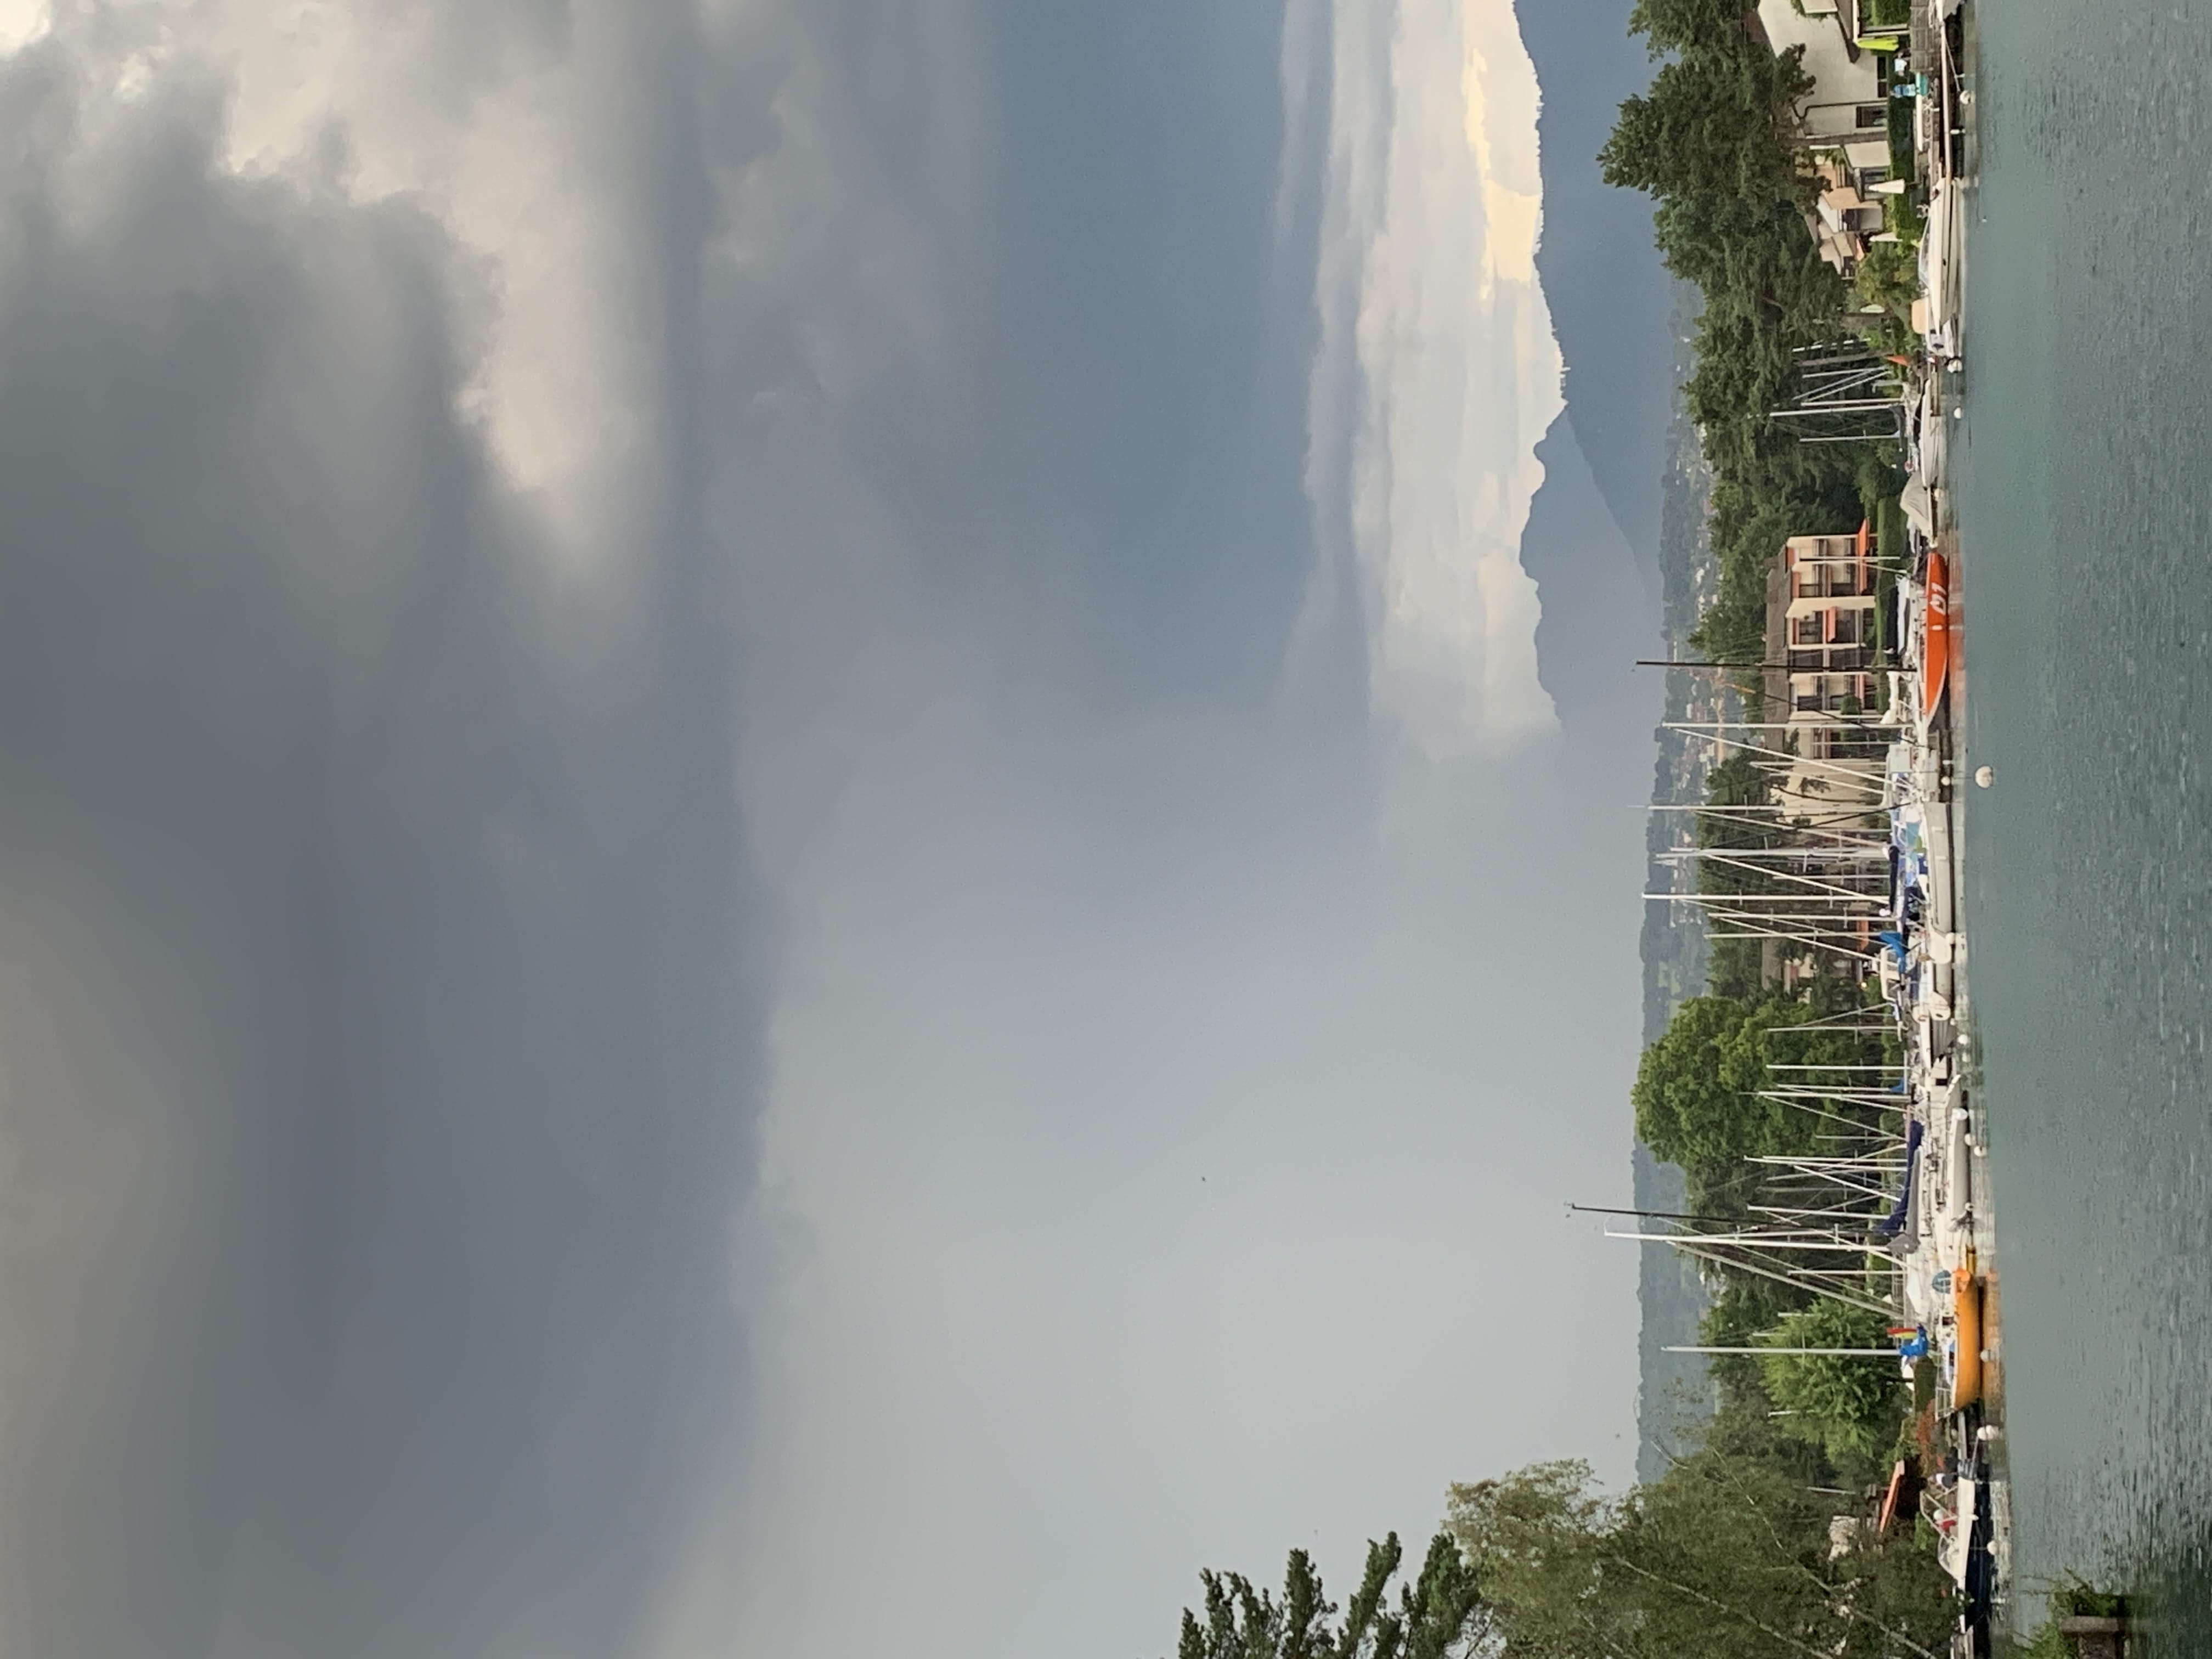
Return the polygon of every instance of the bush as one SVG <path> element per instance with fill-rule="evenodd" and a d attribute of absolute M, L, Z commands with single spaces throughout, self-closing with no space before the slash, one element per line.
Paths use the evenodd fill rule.
<path fill-rule="evenodd" d="M 1870 1479 L 1899 1437 L 1905 1396 L 1893 1363 L 1867 1357 L 1778 1354 L 1758 1361 L 1767 1392 L 1779 1407 L 1795 1414 L 1783 1420 L 1788 1431 L 1820 1444 L 1838 1469 Z M 1781 1320 L 1772 1341 L 1776 1346 L 1887 1347 L 1886 1323 L 1881 1316 L 1825 1298 Z"/>
<path fill-rule="evenodd" d="M 1892 97 L 1887 109 L 1887 134 L 1892 176 L 1910 184 L 1916 182 L 1917 157 L 1915 142 L 1913 100 Z"/>
<path fill-rule="evenodd" d="M 1884 216 L 1886 229 L 1897 235 L 1901 245 L 1908 249 L 1916 248 L 1924 234 L 1926 222 L 1924 213 L 1909 193 L 1885 197 Z"/>
<path fill-rule="evenodd" d="M 1915 246 L 1901 241 L 1898 243 L 1873 243 L 1858 264 L 1853 283 L 1861 304 L 1882 307 L 1885 312 L 1899 319 L 1909 319 L 1912 302 L 1923 293 Z"/>
<path fill-rule="evenodd" d="M 2059 1631 L 2058 1620 L 2069 1616 L 2124 1617 L 2127 1600 L 2120 1595 L 2098 1590 L 2077 1578 L 2055 1590 L 2050 1597 L 2050 1618 L 2029 1641 L 2014 1643 L 2011 1649 L 2013 1659 L 2074 1659 L 2076 1649 Z"/>

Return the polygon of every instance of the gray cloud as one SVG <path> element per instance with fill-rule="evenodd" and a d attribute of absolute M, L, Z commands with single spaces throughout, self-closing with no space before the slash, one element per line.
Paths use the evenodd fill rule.
<path fill-rule="evenodd" d="M 450 298 L 474 279 L 437 224 L 403 203 L 363 208 L 309 177 L 245 183 L 220 167 L 221 88 L 175 65 L 127 106 L 102 96 L 67 49 L 50 45 L 7 64 L 0 183 L 0 937 L 5 1249 L 0 1251 L 0 1644 L 58 1655 L 608 1655 L 631 1641 L 736 1403 L 744 1344 L 728 1286 L 731 1218 L 751 1178 L 765 912 L 743 860 L 719 565 L 707 557 L 678 465 L 633 519 L 620 604 L 566 601 L 526 513 L 453 410 L 476 348 Z M 664 418 L 680 461 L 684 413 Z"/>
<path fill-rule="evenodd" d="M 1292 1542 L 1350 1571 L 1364 1536 L 1432 1520 L 1443 1480 L 1569 1449 L 1625 1470 L 1632 1376 L 1632 1258 L 1562 1227 L 1560 1200 L 1623 1189 L 1638 999 L 1634 950 L 1645 740 L 1573 748 L 1574 729 L 1510 756 L 1432 766 L 1371 716 L 1360 595 L 1303 610 L 1322 562 L 1305 486 L 1318 191 L 1277 179 L 1281 89 L 1273 11 L 1233 31 L 1177 8 L 1062 13 L 975 4 L 909 12 L 791 6 L 775 141 L 720 180 L 732 259 L 708 266 L 717 530 L 743 563 L 747 799 L 793 924 L 774 1024 L 765 1174 L 799 1243 L 763 1319 L 761 1444 L 724 1530 L 702 1547 L 677 1655 L 751 1650 L 830 1659 L 866 1648 L 890 1617 L 918 1656 L 1163 1651 L 1201 1564 L 1272 1570 Z M 1592 580 L 1583 621 L 1613 627 L 1643 595 Z"/>

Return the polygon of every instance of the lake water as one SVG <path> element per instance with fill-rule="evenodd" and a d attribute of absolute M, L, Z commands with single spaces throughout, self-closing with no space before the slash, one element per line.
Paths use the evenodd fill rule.
<path fill-rule="evenodd" d="M 1996 768 L 1995 788 L 1970 791 L 1966 877 L 1972 977 L 1996 1193 L 2015 1571 L 2023 1593 L 2074 1571 L 2148 1593 L 2154 1653 L 2212 1655 L 2212 1077 L 2206 1050 L 2212 1015 L 2212 4 L 2135 0 L 1982 0 L 1973 70 L 1980 167 L 1968 263 L 1966 415 L 1959 458 L 1968 660 L 1966 764 Z"/>

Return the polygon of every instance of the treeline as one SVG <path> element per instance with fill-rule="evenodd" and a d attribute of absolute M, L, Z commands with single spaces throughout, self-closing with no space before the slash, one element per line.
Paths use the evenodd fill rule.
<path fill-rule="evenodd" d="M 1711 945 L 1707 994 L 1682 1001 L 1658 1039 L 1645 1049 L 1632 1092 L 1638 1135 L 1657 1157 L 1685 1170 L 1685 1210 L 1709 1224 L 1739 1222 L 1808 1200 L 1802 1179 L 1754 1161 L 1764 1158 L 1832 1154 L 1855 1140 L 1863 1147 L 1895 1121 L 1866 1102 L 1862 1066 L 1896 1065 L 1902 1056 L 1895 1036 L 1869 1031 L 1853 1012 L 1871 1010 L 1869 988 L 1838 957 L 1833 972 L 1814 963 L 1789 992 L 1770 984 L 1758 939 L 1721 938 Z M 1822 1446 L 1843 1476 L 1870 1481 L 1894 1453 L 1910 1449 L 1906 1395 L 1894 1371 L 1861 1358 L 1719 1357 L 1711 1367 L 1723 1399 L 1756 1397 L 1790 1414 L 1784 1431 Z M 1715 1266 L 1704 1271 L 1711 1301 L 1700 1324 L 1700 1340 L 1708 1346 L 1881 1346 L 1887 1341 L 1885 1318 L 1756 1274 Z M 1697 815 L 1698 845 L 1762 852 L 1786 842 L 1796 830 L 1778 817 L 1724 812 Z M 1717 808 L 1760 808 L 1772 804 L 1771 780 L 1754 757 L 1740 753 L 1711 769 L 1705 799 Z M 1697 889 L 1706 895 L 1782 891 L 1759 865 L 1698 860 Z M 1862 1197 L 1863 1226 L 1876 1224 L 1877 1194 Z M 1853 1255 L 1839 1251 L 1828 1267 L 1850 1268 Z"/>
<path fill-rule="evenodd" d="M 1652 195 L 1656 240 L 1667 266 L 1703 293 L 1694 371 L 1684 386 L 1686 410 L 1699 428 L 1714 479 L 1711 537 L 1721 572 L 1720 593 L 1690 637 L 1713 661 L 1748 662 L 1762 656 L 1765 575 L 1790 535 L 1845 532 L 1857 525 L 1872 499 L 1893 490 L 1893 458 L 1875 444 L 1804 445 L 1771 415 L 1796 392 L 1796 351 L 1835 341 L 1852 322 L 1853 289 L 1819 257 L 1804 218 L 1819 189 L 1795 135 L 1795 106 L 1813 90 L 1797 48 L 1776 55 L 1753 29 L 1743 0 L 1640 0 L 1630 19 L 1660 63 L 1648 92 L 1626 100 L 1599 161 L 1607 182 Z M 1879 263 L 1895 287 L 1893 258 Z"/>
<path fill-rule="evenodd" d="M 1363 1580 L 1345 1604 L 1330 1602 L 1310 1556 L 1292 1551 L 1279 1595 L 1236 1573 L 1206 1573 L 1202 1605 L 1185 1612 L 1176 1659 L 1462 1659 L 1502 1653 L 1520 1659 L 1928 1659 L 1946 1648 L 1953 1620 L 1948 1583 L 1927 1551 L 1904 1536 L 1883 1540 L 1854 1524 L 1838 1529 L 1833 1472 L 1817 1449 L 1777 1432 L 1767 1405 L 1743 1396 L 1722 1411 L 1700 1446 L 1658 1480 L 1616 1496 L 1599 1490 L 1584 1464 L 1540 1463 L 1503 1478 L 1450 1487 L 1446 1516 L 1416 1573 L 1401 1577 L 1402 1553 L 1395 1534 L 1370 1547 Z"/>
<path fill-rule="evenodd" d="M 1686 1210 L 1704 1227 L 1756 1222 L 1764 1213 L 1823 1201 L 1799 1179 L 1757 1158 L 1834 1154 L 1854 1133 L 1879 1128 L 1877 1110 L 1863 1103 L 1860 1066 L 1894 1060 L 1888 1040 L 1821 1023 L 1822 1010 L 1804 997 L 1770 993 L 1744 999 L 1714 994 L 1685 1001 L 1661 1039 L 1644 1052 L 1633 1091 L 1638 1134 L 1658 1156 L 1686 1170 Z M 1916 1449 L 1910 1398 L 1894 1368 L 1856 1357 L 1774 1355 L 1717 1357 L 1711 1368 L 1723 1402 L 1785 1413 L 1779 1432 L 1822 1448 L 1838 1477 L 1850 1485 L 1877 1480 L 1893 1456 Z M 1887 1322 L 1882 1314 L 1726 1264 L 1705 1268 L 1711 1302 L 1700 1324 L 1701 1340 L 1709 1346 L 1864 1348 L 1886 1346 Z M 1850 1275 L 1864 1269 L 1864 1252 L 1850 1246 L 1802 1263 Z M 1869 1234 L 1881 1218 L 1871 1193 L 1857 1223 Z M 1887 1285 L 1872 1279 L 1863 1280 L 1869 1302 Z M 1840 1207 L 1847 1194 L 1829 1188 L 1829 1198 Z M 1784 1085 L 1809 1094 L 1785 1097 Z"/>
<path fill-rule="evenodd" d="M 1547 1462 L 1449 1490 L 1445 1520 L 1413 1572 L 1395 1534 L 1370 1548 L 1364 1577 L 1343 1604 L 1330 1601 L 1310 1556 L 1292 1551 L 1279 1594 L 1234 1572 L 1203 1574 L 1204 1600 L 1184 1613 L 1177 1659 L 1929 1659 L 1948 1648 L 1956 1608 L 1925 1524 L 1910 1510 L 1884 1534 L 1874 1528 L 1872 1495 L 1896 1455 L 1914 1449 L 1930 1462 L 1934 1370 L 1924 1361 L 1908 1388 L 1891 1363 L 1850 1355 L 1775 1352 L 1723 1358 L 1714 1367 L 1721 1401 L 1695 1448 L 1654 1480 L 1612 1494 L 1578 1462 Z M 1790 1194 L 1770 1188 L 1753 1158 L 1832 1150 L 1829 1136 L 1875 1125 L 1856 1066 L 1895 1060 L 1885 1038 L 1823 1021 L 1830 1011 L 1807 997 L 1711 995 L 1689 1000 L 1644 1057 L 1634 1090 L 1638 1133 L 1656 1151 L 1688 1172 L 1687 1210 L 1700 1226 L 1747 1219 Z M 1705 1334 L 1714 1345 L 1826 1349 L 1885 1347 L 1887 1322 L 1878 1310 L 1718 1267 Z M 1837 1097 L 1806 1111 L 1779 1099 L 1777 1066 L 1794 1086 L 1834 1090 Z M 1824 998 L 1856 995 L 1840 977 Z M 1865 1259 L 1845 1247 L 1837 1262 Z"/>
<path fill-rule="evenodd" d="M 1657 64 L 1649 89 L 1626 102 L 1599 161 L 1608 182 L 1652 196 L 1656 240 L 1667 265 L 1703 296 L 1683 397 L 1713 477 L 1709 535 L 1721 580 L 1690 639 L 1710 659 L 1740 664 L 1764 659 L 1766 580 L 1784 541 L 1795 534 L 1847 532 L 1896 489 L 1894 446 L 1874 443 L 1807 445 L 1771 414 L 1799 393 L 1799 355 L 1858 333 L 1892 350 L 1911 295 L 1910 246 L 1879 244 L 1851 285 L 1820 258 L 1806 220 L 1821 187 L 1797 136 L 1796 108 L 1814 92 L 1798 49 L 1773 52 L 1743 0 L 1639 0 L 1630 18 Z M 1802 1199 L 1755 1158 L 1836 1150 L 1834 1136 L 1877 1128 L 1873 1109 L 1853 1103 L 1850 1067 L 1890 1058 L 1886 1040 L 1820 1024 L 1857 1006 L 1864 994 L 1855 973 L 1817 967 L 1782 993 L 1762 939 L 1721 937 L 1709 947 L 1707 995 L 1686 1000 L 1644 1057 L 1634 1093 L 1638 1134 L 1656 1155 L 1685 1169 L 1689 1212 L 1726 1220 Z M 1779 1411 L 1778 1436 L 1814 1447 L 1844 1483 L 1870 1480 L 1911 1436 L 1907 1395 L 1893 1370 L 1858 1358 L 1724 1357 L 1713 1365 L 1723 1414 Z M 1711 1267 L 1703 1337 L 1711 1346 L 1881 1346 L 1881 1316 L 1747 1272 Z M 1698 817 L 1698 845 L 1758 854 L 1796 839 L 1796 827 L 1752 811 Z M 1770 778 L 1753 757 L 1739 755 L 1707 775 L 1705 800 L 1719 808 L 1765 808 L 1773 801 Z M 1697 890 L 1706 896 L 1777 891 L 1756 860 L 1697 861 Z M 1832 1066 L 1835 1098 L 1788 1104 L 1776 1098 L 1774 1066 Z M 1820 1083 L 1821 1072 L 1791 1071 L 1794 1085 Z"/>

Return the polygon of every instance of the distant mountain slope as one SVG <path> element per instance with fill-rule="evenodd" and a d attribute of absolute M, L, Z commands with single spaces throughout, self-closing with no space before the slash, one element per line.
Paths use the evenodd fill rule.
<path fill-rule="evenodd" d="M 1648 198 L 1605 185 L 1595 163 L 1622 100 L 1648 86 L 1653 65 L 1626 24 L 1632 0 L 1517 0 L 1522 33 L 1540 79 L 1543 229 L 1536 262 L 1566 369 L 1566 412 L 1537 451 L 1547 471 L 1522 540 L 1522 564 L 1538 581 L 1544 611 L 1538 639 L 1542 672 L 1571 738 L 1609 776 L 1624 744 L 1632 741 L 1638 773 L 1653 763 L 1644 733 L 1662 711 L 1681 719 L 1711 690 L 1686 674 L 1633 676 L 1631 658 L 1661 654 L 1659 635 L 1680 646 L 1711 578 L 1704 536 L 1706 481 L 1695 433 L 1677 408 L 1676 388 L 1689 367 L 1680 354 L 1692 317 L 1654 247 Z M 1711 1392 L 1703 1360 L 1663 1349 L 1694 1341 L 1705 1297 L 1694 1269 L 1666 1246 L 1645 1245 L 1639 1263 L 1638 1479 L 1656 1479 L 1710 1412 Z M 1644 1041 L 1654 1039 L 1681 998 L 1703 989 L 1705 943 L 1701 933 L 1654 905 L 1642 925 Z M 1702 793 L 1703 750 L 1675 734 L 1661 734 L 1654 799 L 1694 800 Z M 1678 1211 L 1683 1176 L 1636 1144 L 1632 1164 L 1636 1206 Z M 1663 838 L 1672 828 L 1656 814 L 1649 834 Z"/>
<path fill-rule="evenodd" d="M 1653 655 L 1660 635 L 1660 592 L 1621 532 L 1573 428 L 1571 405 L 1553 425 L 1534 452 L 1546 473 L 1533 501 L 1519 551 L 1522 567 L 1538 585 L 1542 611 L 1536 634 L 1540 677 L 1571 739 L 1584 751 L 1594 746 L 1610 756 L 1611 766 L 1640 771 L 1646 763 L 1648 724 L 1658 713 L 1659 686 L 1650 674 L 1635 670 L 1635 659 Z"/>
<path fill-rule="evenodd" d="M 1659 489 L 1669 401 L 1668 282 L 1653 244 L 1648 198 L 1605 185 L 1594 159 L 1610 131 L 1620 100 L 1647 87 L 1652 69 L 1641 40 L 1626 33 L 1631 0 L 1518 0 L 1522 37 L 1536 69 L 1543 99 L 1540 122 L 1544 228 L 1535 262 L 1565 362 L 1568 418 L 1601 494 L 1637 559 L 1656 580 L 1660 528 Z"/>
<path fill-rule="evenodd" d="M 1712 1409 L 1713 1390 L 1704 1358 L 1666 1351 L 1668 1346 L 1694 1344 L 1707 1297 L 1692 1263 L 1664 1245 L 1643 1245 L 1638 1292 L 1640 1310 L 1638 1479 L 1656 1480 L 1686 1447 Z M 1691 655 L 1686 638 L 1718 584 L 1708 532 L 1711 479 L 1698 437 L 1676 394 L 1671 396 L 1661 496 L 1663 624 L 1668 655 Z M 1705 988 L 1707 947 L 1701 927 L 1672 906 L 1648 905 L 1641 935 L 1644 1042 L 1656 1041 L 1682 1000 Z M 1709 746 L 1676 732 L 1660 732 L 1651 798 L 1656 804 L 1692 804 L 1702 799 Z M 1634 1204 L 1646 1211 L 1679 1212 L 1685 1206 L 1683 1171 L 1657 1160 L 1640 1141 L 1633 1149 Z M 1670 720 L 1704 720 L 1722 715 L 1721 692 L 1709 675 L 1668 673 L 1666 717 Z M 1672 284 L 1668 340 L 1677 386 L 1693 366 L 1691 343 L 1698 297 L 1694 289 Z M 1674 872 L 1658 858 L 1680 831 L 1678 815 L 1654 813 L 1646 824 L 1647 889 L 1655 891 L 1670 888 Z"/>

